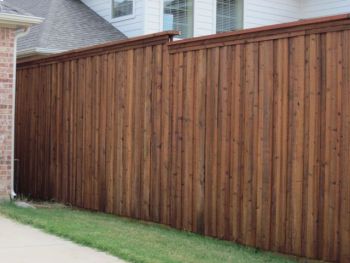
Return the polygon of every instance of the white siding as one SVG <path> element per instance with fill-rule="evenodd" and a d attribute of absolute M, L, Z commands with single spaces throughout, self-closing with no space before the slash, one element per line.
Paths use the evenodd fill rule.
<path fill-rule="evenodd" d="M 216 24 L 215 26 L 216 20 L 215 21 L 216 11 L 216 0 L 195 0 L 194 3 L 194 36 L 200 36 L 205 35 L 214 34 L 216 30 Z"/>
<path fill-rule="evenodd" d="M 294 21 L 302 18 L 300 12 L 301 3 L 300 0 L 268 0 L 270 1 L 262 0 L 244 0 L 244 28 L 249 28 L 262 26 L 274 24 L 283 23 Z"/>
<path fill-rule="evenodd" d="M 163 10 L 162 12 L 163 6 L 163 0 L 145 0 L 145 34 L 155 33 L 158 32 L 162 31 L 162 27 L 163 21 L 162 23 L 163 17 Z"/>
<path fill-rule="evenodd" d="M 262 0 L 245 0 L 244 13 L 244 28 L 249 28 L 267 25 L 289 22 L 301 19 L 316 17 L 333 15 L 350 12 L 350 0 L 272 0 L 268 1 Z"/>
<path fill-rule="evenodd" d="M 345 13 L 350 13 L 350 0 L 304 0 L 302 5 L 303 13 L 304 18 L 309 18 L 316 17 L 333 15 Z"/>
<path fill-rule="evenodd" d="M 144 27 L 145 29 L 144 18 L 145 18 L 144 13 L 144 0 L 135 0 L 135 13 L 133 17 L 128 19 L 117 21 L 111 17 L 112 12 L 111 8 L 112 4 L 111 0 L 81 0 L 99 15 L 109 22 L 118 29 L 122 32 L 128 37 L 132 37 L 145 34 Z"/>
<path fill-rule="evenodd" d="M 339 14 L 342 13 L 350 13 L 350 0 L 249 0 L 244 0 L 244 28 L 249 28 L 288 22 L 306 18 Z M 104 18 L 129 37 L 158 32 L 163 31 L 163 0 L 135 0 L 135 13 L 134 17 L 127 19 L 118 21 L 111 19 L 111 0 L 81 0 L 88 6 L 98 14 Z M 216 0 L 194 0 L 194 36 L 214 34 L 216 29 Z"/>

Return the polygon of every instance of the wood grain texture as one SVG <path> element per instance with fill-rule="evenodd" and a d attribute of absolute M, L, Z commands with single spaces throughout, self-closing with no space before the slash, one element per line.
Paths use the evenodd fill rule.
<path fill-rule="evenodd" d="M 169 43 L 172 34 L 159 34 L 54 56 L 50 58 L 19 63 L 17 73 L 16 156 L 20 161 L 19 192 L 30 197 L 69 203 L 75 206 L 169 225 L 173 227 L 268 250 L 331 261 L 350 262 L 350 105 L 350 19 L 342 16 L 337 18 L 298 23 L 282 27 L 231 33 Z"/>

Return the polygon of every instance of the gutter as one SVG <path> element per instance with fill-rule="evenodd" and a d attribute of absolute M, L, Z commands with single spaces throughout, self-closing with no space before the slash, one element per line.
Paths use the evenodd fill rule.
<path fill-rule="evenodd" d="M 14 190 L 14 171 L 15 163 L 14 165 L 15 149 L 15 114 L 16 92 L 16 67 L 17 57 L 16 53 L 17 49 L 17 42 L 18 38 L 22 37 L 28 34 L 30 30 L 30 26 L 41 23 L 45 19 L 36 17 L 14 14 L 0 13 L 0 25 L 11 28 L 15 28 L 19 29 L 16 33 L 14 40 L 13 57 L 13 97 L 12 101 L 13 105 L 12 110 L 12 144 L 11 148 L 12 152 L 11 155 L 12 159 L 11 172 L 11 187 L 10 198 L 13 199 L 17 196 Z"/>
<path fill-rule="evenodd" d="M 0 13 L 0 24 L 3 24 L 7 26 L 20 27 L 28 27 L 32 25 L 41 23 L 44 19 L 42 18 L 30 16 L 14 14 L 2 13 Z"/>
<path fill-rule="evenodd" d="M 26 36 L 30 31 L 30 27 L 28 26 L 26 27 L 25 27 L 23 31 L 17 31 L 14 40 L 13 61 L 13 93 L 12 106 L 13 104 L 12 111 L 13 116 L 12 121 L 12 156 L 11 161 L 12 159 L 11 180 L 11 189 L 10 198 L 12 199 L 16 198 L 17 194 L 15 193 L 14 186 L 14 172 L 15 166 L 14 162 L 15 154 L 15 118 L 16 88 L 16 66 L 17 58 L 16 54 L 17 50 L 17 44 L 18 38 Z"/>

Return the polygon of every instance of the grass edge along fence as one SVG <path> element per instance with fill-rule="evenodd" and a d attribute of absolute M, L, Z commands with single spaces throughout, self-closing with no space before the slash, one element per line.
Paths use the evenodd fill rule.
<path fill-rule="evenodd" d="M 336 16 L 177 41 L 170 41 L 177 32 L 165 32 L 65 53 L 42 59 L 20 62 L 17 71 L 16 156 L 20 161 L 20 193 L 42 199 L 52 199 L 81 207 L 164 224 L 177 228 L 265 249 L 312 258 L 333 261 L 350 262 L 350 62 L 350 15 Z"/>

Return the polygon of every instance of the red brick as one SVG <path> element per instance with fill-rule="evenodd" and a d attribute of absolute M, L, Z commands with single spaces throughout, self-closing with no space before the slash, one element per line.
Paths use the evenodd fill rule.
<path fill-rule="evenodd" d="M 0 28 L 0 199 L 9 196 L 11 187 L 12 157 L 12 144 L 13 140 L 12 136 L 13 104 L 12 98 L 14 93 L 13 89 L 14 85 L 13 80 L 13 50 L 15 33 L 13 29 L 8 29 Z"/>

